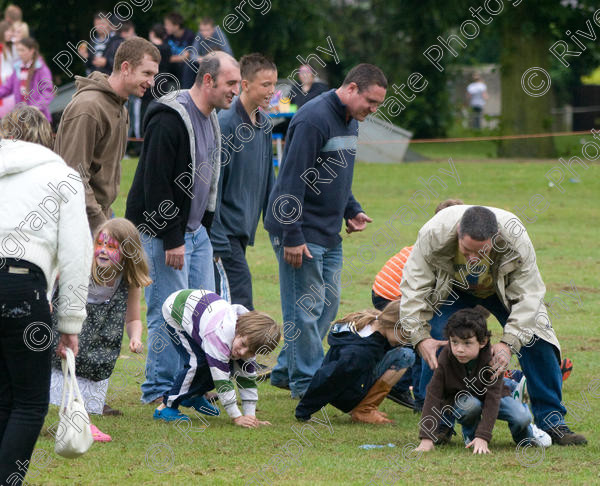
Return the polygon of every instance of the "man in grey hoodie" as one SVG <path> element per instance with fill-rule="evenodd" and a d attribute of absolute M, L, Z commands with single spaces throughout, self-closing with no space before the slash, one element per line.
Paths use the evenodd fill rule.
<path fill-rule="evenodd" d="M 54 149 L 70 166 L 79 172 L 86 190 L 86 209 L 90 228 L 93 233 L 103 223 L 112 216 L 111 205 L 117 197 L 120 183 L 120 163 L 125 152 L 129 123 L 128 112 L 124 105 L 130 95 L 141 97 L 149 89 L 154 85 L 154 77 L 158 72 L 160 57 L 158 49 L 150 42 L 137 36 L 123 42 L 116 52 L 113 72 L 110 76 L 96 71 L 87 77 L 76 77 L 77 91 L 65 109 L 57 133 Z"/>

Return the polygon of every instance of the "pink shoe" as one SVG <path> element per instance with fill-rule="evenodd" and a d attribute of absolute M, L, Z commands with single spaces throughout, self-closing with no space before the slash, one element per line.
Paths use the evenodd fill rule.
<path fill-rule="evenodd" d="M 90 425 L 90 426 L 92 434 L 94 441 L 101 442 L 108 442 L 112 441 L 112 440 L 111 436 L 100 431 L 95 425 L 91 424 Z"/>

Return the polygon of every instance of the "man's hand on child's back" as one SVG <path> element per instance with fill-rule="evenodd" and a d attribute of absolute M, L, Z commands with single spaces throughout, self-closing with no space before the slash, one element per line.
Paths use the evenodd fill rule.
<path fill-rule="evenodd" d="M 449 341 L 441 341 L 431 338 L 427 338 L 418 343 L 417 350 L 421 356 L 423 360 L 425 360 L 431 370 L 435 370 L 438 364 L 437 359 L 437 352 L 438 348 L 447 345 Z"/>
<path fill-rule="evenodd" d="M 468 448 L 473 447 L 473 454 L 486 454 L 491 453 L 488 447 L 488 442 L 481 438 L 476 438 L 473 440 L 468 444 L 467 444 L 465 448 Z"/>
<path fill-rule="evenodd" d="M 510 363 L 511 356 L 511 352 L 509 346 L 502 342 L 500 342 L 493 345 L 492 348 L 493 358 L 491 363 L 492 367 L 496 372 L 491 379 L 496 379 L 504 375 L 504 371 L 507 370 Z"/>
<path fill-rule="evenodd" d="M 415 450 L 416 451 L 428 452 L 434 450 L 434 444 L 432 440 L 428 439 L 422 439 L 419 445 Z"/>

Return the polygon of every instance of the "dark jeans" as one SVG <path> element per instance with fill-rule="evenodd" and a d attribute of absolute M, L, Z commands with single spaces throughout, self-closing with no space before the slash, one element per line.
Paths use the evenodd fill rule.
<path fill-rule="evenodd" d="M 564 416 L 567 410 L 562 403 L 562 375 L 560 369 L 559 351 L 551 344 L 539 338 L 528 346 L 522 346 L 518 359 L 522 370 L 527 380 L 527 387 L 530 398 L 532 412 L 537 426 L 544 430 L 564 423 Z M 434 315 L 430 321 L 431 329 L 431 337 L 438 340 L 444 340 L 443 331 L 450 316 L 460 309 L 469 308 L 481 305 L 493 314 L 503 328 L 508 319 L 509 313 L 496 294 L 486 298 L 479 298 L 469 293 L 463 292 L 459 289 L 452 288 L 458 295 L 457 299 L 448 305 L 442 305 L 438 308 L 442 315 Z M 433 374 L 432 370 L 424 363 L 422 370 L 420 385 L 420 390 L 425 390 Z"/>
<path fill-rule="evenodd" d="M 422 408 L 423 402 L 424 404 L 425 395 L 420 392 L 420 382 L 422 363 L 421 358 L 415 351 L 415 361 L 412 366 L 408 368 L 402 377 L 393 388 L 397 392 L 407 392 L 412 384 L 414 398 L 419 408 Z M 378 295 L 372 290 L 372 303 L 376 309 L 382 311 L 391 301 Z"/>
<path fill-rule="evenodd" d="M 33 450 L 48 410 L 50 382 L 50 364 L 52 336 L 49 305 L 46 296 L 46 280 L 41 270 L 34 265 L 21 261 L 13 264 L 7 262 L 0 272 L 0 476 L 0 484 L 20 484 L 26 473 Z M 28 274 L 8 273 L 8 269 L 17 267 L 22 268 L 28 266 L 35 270 L 30 270 Z"/>
<path fill-rule="evenodd" d="M 216 286 L 222 298 L 227 297 L 221 294 L 220 289 L 228 288 L 231 303 L 243 305 L 249 310 L 254 310 L 253 303 L 252 281 L 251 275 L 245 255 L 247 246 L 247 242 L 243 239 L 229 236 L 229 240 L 231 249 L 231 253 L 225 257 L 220 257 L 225 273 L 219 272 L 215 272 L 215 278 L 218 274 L 220 280 Z"/>

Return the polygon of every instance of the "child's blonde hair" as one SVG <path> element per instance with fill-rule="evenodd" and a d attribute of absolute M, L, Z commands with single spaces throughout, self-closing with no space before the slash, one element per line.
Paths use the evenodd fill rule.
<path fill-rule="evenodd" d="M 388 303 L 382 312 L 376 309 L 367 309 L 351 313 L 334 322 L 337 323 L 352 323 L 353 327 L 358 331 L 362 330 L 366 326 L 373 323 L 377 320 L 382 329 L 387 329 L 394 330 L 395 335 L 398 340 L 409 345 L 409 340 L 403 337 L 400 321 L 400 300 L 396 300 Z"/>
<path fill-rule="evenodd" d="M 237 318 L 236 329 L 236 335 L 245 337 L 250 352 L 255 353 L 260 349 L 265 350 L 260 354 L 267 354 L 273 351 L 277 346 L 281 338 L 281 330 L 277 323 L 266 313 L 257 311 L 251 311 L 241 315 Z"/>
<path fill-rule="evenodd" d="M 118 241 L 120 250 L 123 258 L 119 265 L 123 272 L 123 277 L 129 286 L 144 287 L 153 282 L 149 276 L 149 270 L 137 228 L 128 220 L 123 218 L 114 218 L 104 223 L 97 231 L 94 237 L 94 242 L 96 242 L 101 232 L 105 232 Z M 94 258 L 92 264 L 92 277 L 95 282 L 101 285 L 105 284 L 106 280 L 99 275 L 96 259 Z"/>

